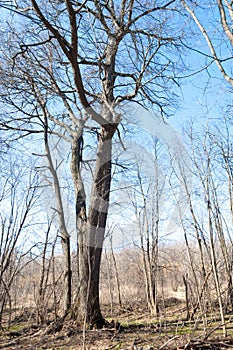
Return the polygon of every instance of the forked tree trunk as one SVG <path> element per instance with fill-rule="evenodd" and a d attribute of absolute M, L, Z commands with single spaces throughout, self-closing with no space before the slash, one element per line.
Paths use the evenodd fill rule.
<path fill-rule="evenodd" d="M 86 324 L 100 329 L 105 323 L 101 313 L 99 298 L 99 284 L 101 257 L 108 211 L 111 180 L 111 161 L 112 139 L 114 133 L 116 129 L 115 127 L 111 128 L 110 125 L 101 128 L 98 142 L 96 163 L 93 181 L 88 218 L 80 215 L 85 210 L 80 207 L 85 204 L 80 201 L 81 196 L 77 192 L 78 210 L 77 214 L 78 232 L 79 262 L 79 281 L 80 281 L 78 306 L 79 314 Z"/>

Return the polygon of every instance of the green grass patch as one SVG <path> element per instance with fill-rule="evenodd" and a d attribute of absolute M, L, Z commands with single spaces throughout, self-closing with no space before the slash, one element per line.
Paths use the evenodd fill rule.
<path fill-rule="evenodd" d="M 25 324 L 21 323 L 19 324 L 15 324 L 9 327 L 8 330 L 8 331 L 15 332 L 20 331 L 25 328 Z"/>

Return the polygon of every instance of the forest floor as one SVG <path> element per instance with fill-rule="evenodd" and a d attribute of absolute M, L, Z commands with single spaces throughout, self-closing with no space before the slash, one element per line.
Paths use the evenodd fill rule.
<path fill-rule="evenodd" d="M 40 350 L 44 349 L 51 350 L 85 350 L 155 350 L 196 349 L 200 350 L 217 349 L 233 349 L 233 315 L 227 315 L 226 320 L 226 324 L 228 336 L 223 339 L 221 322 L 217 315 L 208 317 L 205 335 L 202 321 L 185 321 L 185 306 L 180 303 L 176 303 L 166 308 L 164 313 L 156 319 L 149 314 L 144 308 L 137 305 L 127 309 L 121 309 L 114 307 L 112 311 L 107 307 L 103 307 L 103 313 L 110 324 L 108 328 L 97 330 L 84 330 L 83 327 L 77 326 L 74 321 L 67 321 L 61 325 L 59 322 L 48 325 L 40 325 L 36 324 L 33 313 L 28 310 L 14 317 L 10 326 L 3 329 L 0 334 L 0 349 L 16 350 L 20 349 L 33 350 Z"/>

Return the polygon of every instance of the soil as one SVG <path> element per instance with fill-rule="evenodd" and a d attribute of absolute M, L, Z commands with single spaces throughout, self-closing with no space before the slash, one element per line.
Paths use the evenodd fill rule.
<path fill-rule="evenodd" d="M 109 317 L 105 316 L 109 323 L 109 327 L 99 330 L 95 329 L 91 330 L 84 330 L 82 326 L 77 325 L 73 320 L 67 320 L 62 323 L 58 321 L 42 325 L 36 324 L 32 309 L 16 316 L 11 322 L 10 327 L 3 329 L 0 334 L 0 349 L 19 350 L 19 349 L 32 350 L 39 350 L 43 349 L 50 350 L 85 350 L 150 350 L 201 349 L 205 350 L 210 349 L 233 349 L 233 337 L 222 338 L 220 322 L 218 327 L 216 327 L 218 321 L 216 318 L 212 324 L 210 321 L 210 335 L 204 341 L 202 325 L 185 321 L 185 314 L 183 305 L 171 305 L 166 312 L 166 322 L 164 315 L 157 318 L 152 317 L 147 311 L 140 307 L 127 309 L 120 310 L 115 308 L 114 312 L 105 307 L 105 315 L 112 315 Z M 229 316 L 227 323 L 228 332 L 233 334 L 232 329 L 231 317 Z M 211 332 L 212 328 L 216 328 L 215 332 Z"/>

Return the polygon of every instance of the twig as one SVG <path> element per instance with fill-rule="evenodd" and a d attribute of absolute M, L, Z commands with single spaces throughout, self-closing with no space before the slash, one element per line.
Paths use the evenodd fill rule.
<path fill-rule="evenodd" d="M 170 339 L 161 346 L 160 345 L 159 350 L 163 349 L 164 347 L 174 340 L 180 337 L 177 335 L 175 336 L 174 337 Z"/>

